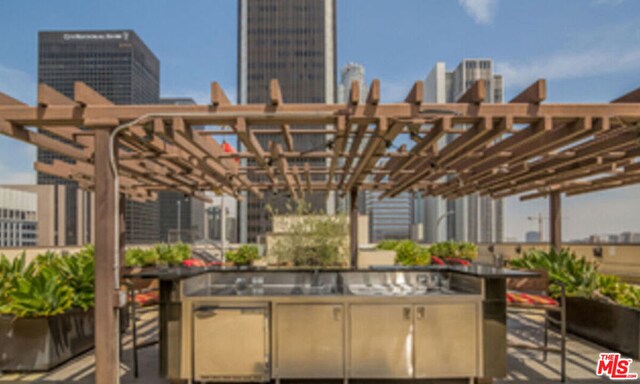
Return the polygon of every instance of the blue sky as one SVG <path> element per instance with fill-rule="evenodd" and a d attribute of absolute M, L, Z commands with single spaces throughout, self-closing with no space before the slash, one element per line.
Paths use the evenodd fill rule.
<path fill-rule="evenodd" d="M 394 0 L 338 0 L 338 65 L 354 61 L 365 65 L 367 79 L 379 78 L 382 83 L 382 96 L 385 101 L 400 101 L 415 80 L 424 78 L 436 61 L 443 61 L 453 68 L 463 57 L 491 57 L 505 78 L 507 99 L 537 78 L 543 77 L 548 79 L 548 102 L 606 102 L 640 86 L 640 1 L 630 0 Z M 37 31 L 42 30 L 71 29 L 134 29 L 161 60 L 161 89 L 164 96 L 191 96 L 203 102 L 208 101 L 208 88 L 211 81 L 219 81 L 231 96 L 236 92 L 237 3 L 231 0 L 156 0 L 64 1 L 30 0 L 2 0 L 0 6 L 0 90 L 31 104 L 35 99 L 37 68 Z M 607 233 L 627 230 L 640 231 L 640 187 L 629 187 L 613 191 L 565 199 L 564 239 L 584 237 L 592 233 Z M 35 173 L 31 167 L 36 152 L 30 147 L 2 137 L 0 143 L 0 183 L 35 182 Z M 506 208 L 506 236 L 521 238 L 526 230 L 534 230 L 537 224 L 526 220 L 527 216 L 547 211 L 545 200 L 523 203 L 509 199 Z"/>

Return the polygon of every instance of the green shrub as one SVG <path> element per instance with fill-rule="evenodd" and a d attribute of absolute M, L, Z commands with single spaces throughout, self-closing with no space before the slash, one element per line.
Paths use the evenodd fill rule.
<path fill-rule="evenodd" d="M 403 240 L 398 243 L 395 248 L 396 254 L 395 263 L 398 264 L 407 266 L 420 265 L 429 265 L 431 258 L 431 256 L 428 249 L 420 246 L 411 240 Z"/>
<path fill-rule="evenodd" d="M 340 214 L 331 216 L 325 215 L 311 215 L 301 214 L 288 226 L 286 234 L 276 238 L 273 244 L 269 249 L 269 255 L 275 256 L 279 265 L 290 265 L 302 267 L 320 267 L 343 266 L 347 264 L 348 248 L 348 224 L 346 215 Z"/>
<path fill-rule="evenodd" d="M 39 255 L 30 263 L 26 263 L 25 253 L 10 262 L 5 256 L 0 257 L 0 313 L 12 315 L 18 317 L 37 317 L 50 316 L 62 313 L 74 307 L 86 310 L 94 306 L 94 287 L 95 265 L 93 248 L 89 246 L 75 254 L 62 256 L 49 252 Z"/>
<path fill-rule="evenodd" d="M 608 301 L 629 307 L 640 308 L 640 287 L 622 282 L 617 276 L 598 274 L 598 265 L 583 258 L 579 258 L 567 249 L 563 249 L 559 251 L 552 250 L 548 252 L 537 250 L 530 250 L 521 257 L 509 261 L 510 267 L 530 269 L 542 269 L 548 271 L 550 282 L 549 290 L 552 296 L 556 297 L 560 296 L 561 284 L 565 286 L 567 295 L 584 297 Z"/>
<path fill-rule="evenodd" d="M 243 266 L 250 265 L 251 263 L 259 258 L 259 253 L 257 245 L 243 245 L 236 250 L 231 250 L 226 252 L 225 256 L 226 260 L 232 263 L 237 266 Z"/>
<path fill-rule="evenodd" d="M 75 254 L 61 255 L 51 252 L 41 254 L 28 264 L 24 253 L 12 260 L 0 254 L 0 313 L 21 317 L 44 317 L 63 313 L 72 308 L 86 310 L 94 307 L 95 293 L 95 248 L 91 245 L 87 245 Z M 189 245 L 179 243 L 170 245 L 162 245 L 146 250 L 135 248 L 127 251 L 127 265 L 155 265 L 160 262 L 170 264 L 179 263 L 190 255 Z"/>
<path fill-rule="evenodd" d="M 442 258 L 462 258 L 470 260 L 476 259 L 478 255 L 478 248 L 475 244 L 467 242 L 446 241 L 433 244 L 429 249 L 430 255 Z"/>
<path fill-rule="evenodd" d="M 597 288 L 597 268 L 595 264 L 588 261 L 583 257 L 579 258 L 567 249 L 563 249 L 559 251 L 553 250 L 548 252 L 537 250 L 532 250 L 525 252 L 521 258 L 513 259 L 508 262 L 512 267 L 530 269 L 542 269 L 547 271 L 550 279 L 550 285 L 549 290 L 552 296 L 559 297 L 561 289 L 560 284 L 564 285 L 568 295 L 577 296 L 590 297 Z"/>
<path fill-rule="evenodd" d="M 126 250 L 125 255 L 125 265 L 128 267 L 139 267 L 156 266 L 160 258 L 155 248 L 144 249 L 140 248 L 131 248 Z"/>
<path fill-rule="evenodd" d="M 165 266 L 173 266 L 178 265 L 191 256 L 191 250 L 189 245 L 180 242 L 175 244 L 160 243 L 151 248 L 144 249 L 140 248 L 131 248 L 126 250 L 125 257 L 125 265 L 128 267 L 147 267 L 160 265 Z"/>
<path fill-rule="evenodd" d="M 10 294 L 10 299 L 0 308 L 0 312 L 7 314 L 11 314 L 17 317 L 39 317 L 50 316 L 60 314 L 65 312 L 73 306 L 74 290 L 64 280 L 59 271 L 51 267 L 44 267 L 40 272 L 32 276 L 21 276 L 16 279 L 16 283 Z"/>
<path fill-rule="evenodd" d="M 389 239 L 387 240 L 383 240 L 378 243 L 376 247 L 376 249 L 383 250 L 395 250 L 396 246 L 398 245 L 400 241 L 398 240 Z"/>
<path fill-rule="evenodd" d="M 17 284 L 17 279 L 24 275 L 30 276 L 33 275 L 35 263 L 26 264 L 26 255 L 24 251 L 20 256 L 10 260 L 4 255 L 0 255 L 0 307 L 8 302 L 11 293 Z"/>
<path fill-rule="evenodd" d="M 86 310 L 93 307 L 95 298 L 95 259 L 93 246 L 88 246 L 74 255 L 65 255 L 59 258 L 58 270 L 61 276 L 74 292 L 72 302 L 72 306 Z"/>

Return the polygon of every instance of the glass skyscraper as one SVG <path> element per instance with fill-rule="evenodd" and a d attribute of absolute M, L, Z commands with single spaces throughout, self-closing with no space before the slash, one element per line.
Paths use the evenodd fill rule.
<path fill-rule="evenodd" d="M 334 103 L 336 95 L 336 43 L 335 0 L 239 0 L 239 69 L 238 74 L 239 104 L 268 102 L 270 79 L 279 79 L 284 103 Z M 266 209 L 267 203 L 282 213 L 289 198 L 287 192 L 280 191 L 276 194 L 268 193 L 264 200 L 250 194 L 239 205 L 239 232 L 241 241 L 256 241 L 258 236 L 271 230 L 271 223 Z M 299 151 L 320 151 L 326 149 L 327 139 L 325 134 L 294 136 L 294 150 Z M 331 192 L 328 197 L 322 192 L 316 192 L 306 198 L 313 210 L 332 213 L 335 209 L 335 196 Z M 264 150 L 268 151 L 268 141 L 283 144 L 281 135 L 261 135 L 256 136 Z M 324 166 L 327 160 L 314 158 L 311 165 Z M 290 166 L 303 164 L 300 159 L 288 159 Z M 250 176 L 254 181 L 262 176 Z M 317 129 L 321 127 L 304 126 Z"/>
<path fill-rule="evenodd" d="M 115 31 L 47 31 L 39 33 L 38 82 L 46 84 L 68 97 L 73 98 L 74 82 L 82 81 L 115 104 L 137 104 L 158 103 L 160 67 L 158 59 L 133 30 L 117 30 Z M 141 203 L 126 201 L 126 241 L 132 243 L 145 243 L 159 241 L 158 202 Z M 67 218 L 65 231 L 68 245 L 75 243 L 78 237 L 75 220 L 77 208 L 77 186 L 75 182 L 39 173 L 37 177 L 38 184 L 64 184 L 68 186 L 66 202 Z M 48 163 L 55 159 L 71 162 L 71 160 L 45 150 L 38 149 L 38 161 Z"/>

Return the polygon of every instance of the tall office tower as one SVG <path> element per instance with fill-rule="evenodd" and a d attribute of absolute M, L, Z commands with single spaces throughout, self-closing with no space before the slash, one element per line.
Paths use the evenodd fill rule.
<path fill-rule="evenodd" d="M 269 84 L 271 79 L 279 79 L 284 103 L 334 103 L 336 95 L 336 29 L 334 0 L 239 0 L 238 99 L 239 103 L 267 103 L 269 95 Z M 254 241 L 272 229 L 267 207 L 270 206 L 281 212 L 286 209 L 285 204 L 289 200 L 286 192 L 279 191 L 262 200 L 250 194 L 239 206 L 239 232 L 241 242 Z M 326 134 L 294 136 L 294 151 L 324 150 L 328 143 Z M 335 210 L 335 198 L 333 193 L 317 192 L 306 198 L 314 211 L 325 211 L 332 214 Z M 283 144 L 281 135 L 257 134 L 260 143 L 266 151 L 270 141 Z M 310 162 L 312 166 L 326 166 L 326 159 L 317 159 Z M 288 159 L 291 165 L 302 165 L 301 159 Z M 304 126 L 317 129 L 325 126 Z M 260 180 L 259 176 L 252 176 L 252 180 Z"/>
<path fill-rule="evenodd" d="M 159 221 L 160 240 L 164 242 L 172 242 L 176 241 L 191 242 L 205 238 L 205 221 L 206 217 L 205 206 L 205 202 L 185 195 L 183 193 L 171 191 L 158 191 Z M 179 105 L 195 105 L 196 101 L 192 98 L 184 97 L 174 97 L 168 98 L 162 97 L 159 101 L 160 104 Z"/>
<path fill-rule="evenodd" d="M 159 61 L 153 53 L 132 30 L 121 31 L 71 31 L 39 32 L 39 43 L 38 81 L 50 86 L 68 97 L 73 98 L 74 81 L 82 81 L 116 104 L 136 104 L 157 103 L 159 98 Z M 141 203 L 126 201 L 126 241 L 133 243 L 144 243 L 159 241 L 158 210 L 157 202 Z M 79 241 L 75 219 L 79 203 L 76 197 L 77 183 L 44 174 L 38 173 L 37 184 L 64 184 L 68 186 L 66 204 L 67 213 L 66 234 L 67 243 L 72 244 Z M 54 158 L 69 162 L 72 160 L 38 148 L 38 161 L 50 163 Z"/>
<path fill-rule="evenodd" d="M 424 238 L 426 242 L 434 242 L 448 239 L 486 243 L 493 242 L 501 242 L 503 238 L 503 201 L 473 194 L 459 199 L 447 201 L 440 198 L 429 197 L 424 199 L 423 204 L 424 212 L 423 216 L 424 232 Z M 504 86 L 502 76 L 494 73 L 492 61 L 487 59 L 465 59 L 451 72 L 446 71 L 445 64 L 441 62 L 437 63 L 426 78 L 424 89 L 426 103 L 440 103 L 455 102 L 476 80 L 485 80 L 487 85 L 488 103 L 499 103 L 504 102 Z M 447 143 L 454 139 L 454 135 L 449 135 L 442 138 L 442 143 Z"/>

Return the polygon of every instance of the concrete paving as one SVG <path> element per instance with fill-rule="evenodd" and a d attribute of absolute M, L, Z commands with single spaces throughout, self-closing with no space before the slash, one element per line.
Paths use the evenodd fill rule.
<path fill-rule="evenodd" d="M 557 383 L 559 379 L 559 355 L 549 354 L 547 362 L 542 362 L 542 352 L 510 349 L 508 360 L 509 373 L 505 379 L 495 381 L 499 383 Z M 29 374 L 8 374 L 0 375 L 0 383 L 71 383 L 88 384 L 94 382 L 94 353 L 91 351 L 50 372 Z M 608 350 L 575 337 L 569 335 L 567 347 L 567 374 L 569 383 L 602 383 L 608 381 L 594 376 L 598 354 Z M 122 366 L 122 383 L 141 384 L 168 383 L 158 376 L 158 343 L 139 350 L 139 379 L 134 379 L 132 369 L 131 335 L 128 331 L 123 340 Z M 542 341 L 542 324 L 538 318 L 519 315 L 509 318 L 509 339 L 512 341 L 532 343 Z M 155 310 L 149 309 L 139 314 L 139 343 L 157 340 L 157 318 Z M 558 337 L 551 331 L 550 343 L 558 343 Z"/>

